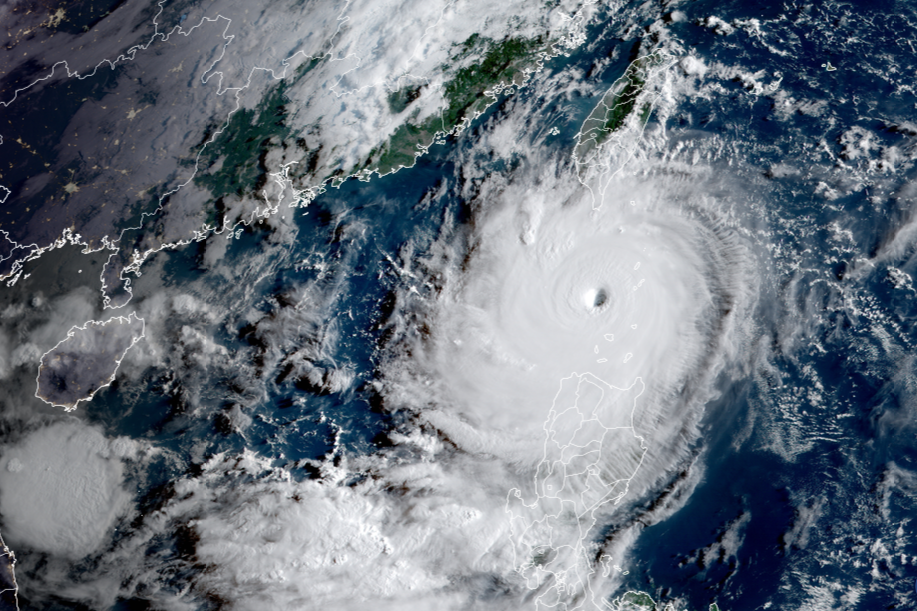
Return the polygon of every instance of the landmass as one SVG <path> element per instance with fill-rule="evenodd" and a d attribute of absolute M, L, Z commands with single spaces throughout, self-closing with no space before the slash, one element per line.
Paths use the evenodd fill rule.
<path fill-rule="evenodd" d="M 611 179 L 622 170 L 641 146 L 641 139 L 645 128 L 656 108 L 662 92 L 652 77 L 657 73 L 664 73 L 665 69 L 675 61 L 673 55 L 660 51 L 654 51 L 633 61 L 620 78 L 615 81 L 598 102 L 577 133 L 573 156 L 581 182 L 595 195 L 598 190 L 598 198 L 594 199 L 594 208 L 602 206 L 602 197 Z"/>
<path fill-rule="evenodd" d="M 604 506 L 618 502 L 626 493 L 629 483 L 642 463 L 646 450 L 643 438 L 635 432 L 633 420 L 638 398 L 646 387 L 638 377 L 631 386 L 624 389 L 609 385 L 590 373 L 572 375 L 563 379 L 545 424 L 544 457 L 538 466 L 534 480 L 534 498 L 527 502 L 519 489 L 510 490 L 505 510 L 510 514 L 516 569 L 527 581 L 530 588 L 540 590 L 536 600 L 547 608 L 559 604 L 568 592 L 585 592 L 591 599 L 590 577 L 597 569 L 590 559 L 590 543 L 597 534 L 594 530 Z M 606 555 L 603 562 L 605 576 L 612 570 Z M 554 540 L 571 540 L 573 544 L 556 546 Z M 560 532 L 569 533 L 569 537 L 559 537 Z"/>
<path fill-rule="evenodd" d="M 14 569 L 16 562 L 15 554 L 6 545 L 0 535 L 0 573 L 0 611 L 18 611 L 18 585 L 15 578 L 15 571 Z"/>
<path fill-rule="evenodd" d="M 42 356 L 38 372 L 36 396 L 54 406 L 63 407 L 68 411 L 75 409 L 79 402 L 89 400 L 99 390 L 107 386 L 113 381 L 118 368 L 127 351 L 144 337 L 144 320 L 132 314 L 126 317 L 114 317 L 105 322 L 89 321 L 85 325 L 73 327 L 68 333 L 67 337 Z"/>
<path fill-rule="evenodd" d="M 671 604 L 666 604 L 664 608 L 655 602 L 651 596 L 643 592 L 633 591 L 629 591 L 611 602 L 610 607 L 613 611 L 676 611 L 675 607 Z M 715 602 L 709 606 L 708 611 L 720 611 Z M 686 610 L 678 609 L 677 611 L 688 611 Z"/>
<path fill-rule="evenodd" d="M 534 480 L 534 493 L 528 501 L 521 490 L 513 488 L 507 496 L 506 511 L 510 516 L 516 571 L 526 579 L 528 587 L 538 593 L 535 599 L 541 608 L 565 608 L 563 601 L 572 597 L 591 601 L 596 609 L 607 608 L 605 601 L 599 600 L 591 587 L 592 576 L 599 570 L 605 578 L 614 571 L 622 575 L 629 573 L 604 553 L 596 563 L 595 542 L 602 509 L 622 499 L 643 461 L 647 448 L 633 424 L 639 398 L 646 388 L 641 377 L 626 388 L 614 387 L 590 373 L 572 375 L 563 379 L 544 426 L 545 434 L 544 455 L 537 468 Z M 661 607 L 645 592 L 630 591 L 610 602 L 612 611 L 676 611 L 669 605 Z M 556 546 L 558 540 L 575 542 Z M 715 603 L 708 611 L 720 611 Z"/>
<path fill-rule="evenodd" d="M 495 41 L 473 33 L 450 58 L 450 68 L 444 71 L 448 78 L 443 89 L 443 103 L 441 111 L 421 120 L 418 113 L 413 113 L 385 143 L 371 151 L 364 163 L 370 173 L 387 174 L 413 165 L 416 157 L 422 154 L 440 137 L 460 131 L 498 99 L 498 94 L 510 87 L 523 85 L 529 76 L 551 52 L 543 36 L 528 38 L 518 37 Z M 413 101 L 419 97 L 426 86 L 409 84 L 389 95 L 389 108 L 394 115 L 405 113 Z M 361 169 L 350 171 L 349 176 L 358 175 Z"/>
<path fill-rule="evenodd" d="M 257 222 L 279 211 L 280 205 L 304 206 L 328 186 L 338 186 L 349 178 L 369 179 L 410 165 L 434 143 L 463 129 L 503 93 L 515 91 L 547 58 L 583 43 L 580 13 L 555 15 L 560 9 L 530 12 L 520 0 L 511 0 L 480 15 L 474 8 L 432 4 L 381 30 L 355 4 L 339 7 L 270 0 L 253 11 L 243 0 L 217 0 L 205 7 L 177 0 L 152 2 L 147 9 L 132 13 L 119 3 L 92 16 L 69 8 L 50 16 L 20 11 L 8 25 L 11 52 L 0 58 L 0 108 L 5 119 L 0 141 L 0 278 L 13 283 L 22 275 L 24 263 L 68 242 L 111 253 L 102 278 L 105 307 L 121 307 L 131 299 L 130 280 L 152 254 Z"/>

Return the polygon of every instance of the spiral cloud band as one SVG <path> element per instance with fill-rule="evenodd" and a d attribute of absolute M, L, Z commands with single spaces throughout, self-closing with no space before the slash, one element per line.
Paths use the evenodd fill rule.
<path fill-rule="evenodd" d="M 436 300 L 431 339 L 413 353 L 429 378 L 437 381 L 443 394 L 428 417 L 457 440 L 465 439 L 472 448 L 532 463 L 539 458 L 545 415 L 561 379 L 573 373 L 590 373 L 609 383 L 626 388 L 640 375 L 653 393 L 672 391 L 703 363 L 734 297 L 725 290 L 736 271 L 728 268 L 741 255 L 731 237 L 693 216 L 662 207 L 669 193 L 655 194 L 635 183 L 625 186 L 630 196 L 594 211 L 583 189 L 577 190 L 582 199 L 548 203 L 551 194 L 563 201 L 561 184 L 553 193 L 517 193 L 507 188 L 482 216 L 473 254 Z M 659 423 L 676 416 L 658 404 L 643 416 Z M 509 201 L 527 201 L 519 207 Z"/>
<path fill-rule="evenodd" d="M 431 258 L 430 276 L 443 279 L 443 289 L 420 308 L 423 327 L 430 331 L 412 343 L 401 344 L 387 371 L 388 403 L 407 406 L 465 453 L 509 466 L 503 484 L 509 493 L 500 518 L 496 507 L 484 510 L 494 520 L 507 521 L 514 568 L 528 587 L 537 590 L 536 602 L 548 609 L 571 597 L 599 601 L 613 582 L 609 572 L 623 560 L 594 549 L 602 525 L 624 497 L 651 494 L 686 461 L 705 403 L 714 395 L 714 379 L 735 361 L 756 297 L 756 275 L 750 254 L 737 234 L 723 219 L 729 202 L 695 196 L 700 193 L 722 192 L 711 176 L 659 164 L 651 177 L 618 177 L 599 208 L 594 208 L 592 194 L 571 171 L 557 176 L 530 176 L 507 184 L 494 177 L 481 188 L 473 236 L 443 237 L 433 250 L 442 254 Z"/>

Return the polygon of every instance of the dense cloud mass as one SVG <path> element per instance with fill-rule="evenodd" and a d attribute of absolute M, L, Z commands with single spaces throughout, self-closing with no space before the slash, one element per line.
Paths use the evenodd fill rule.
<path fill-rule="evenodd" d="M 481 233 L 460 238 L 472 241 L 474 252 L 467 260 L 452 255 L 442 260 L 461 269 L 431 267 L 430 273 L 444 279 L 442 292 L 429 302 L 431 335 L 410 351 L 421 370 L 399 360 L 391 365 L 392 376 L 416 376 L 416 403 L 421 405 L 438 392 L 436 403 L 448 408 L 428 416 L 462 445 L 459 421 L 454 432 L 447 423 L 449 410 L 473 425 L 483 437 L 466 443 L 490 453 L 526 452 L 515 459 L 536 459 L 545 410 L 561 378 L 571 372 L 589 372 L 617 386 L 627 386 L 639 375 L 648 382 L 655 407 L 641 410 L 649 430 L 668 420 L 675 431 L 682 426 L 681 419 L 656 409 L 677 409 L 667 395 L 720 356 L 710 350 L 731 350 L 732 322 L 753 305 L 754 294 L 749 291 L 751 261 L 734 233 L 714 217 L 718 210 L 691 210 L 690 190 L 699 188 L 691 177 L 676 179 L 671 189 L 647 188 L 645 181 L 622 182 L 619 188 L 625 197 L 594 210 L 588 194 L 570 174 L 556 181 L 522 175 L 509 184 L 483 182 L 478 195 Z M 404 392 L 412 394 L 408 381 Z"/>
<path fill-rule="evenodd" d="M 63 422 L 38 430 L 24 439 L 22 443 L 4 451 L 0 473 L 0 507 L 8 533 L 7 539 L 14 548 L 27 547 L 71 559 L 79 559 L 95 552 L 108 536 L 108 531 L 125 510 L 129 497 L 123 487 L 123 468 L 121 462 L 124 452 L 131 452 L 131 442 L 110 442 L 97 430 L 75 422 Z"/>
<path fill-rule="evenodd" d="M 725 366 L 740 370 L 759 279 L 750 247 L 724 219 L 731 202 L 707 198 L 719 180 L 682 166 L 661 164 L 649 175 L 619 177 L 599 207 L 571 164 L 564 169 L 536 157 L 522 158 L 522 167 L 508 180 L 499 173 L 475 183 L 473 233 L 460 226 L 442 235 L 416 269 L 402 296 L 404 310 L 392 317 L 402 336 L 393 343 L 383 369 L 386 401 L 394 408 L 408 407 L 460 449 L 485 463 L 507 464 L 515 475 L 502 485 L 507 489 L 516 485 L 528 496 L 527 524 L 556 514 L 555 503 L 564 499 L 531 489 L 534 467 L 561 460 L 568 475 L 554 478 L 565 491 L 593 495 L 577 513 L 582 521 L 561 537 L 557 528 L 539 541 L 530 525 L 517 528 L 515 546 L 528 552 L 590 540 L 593 515 L 607 515 L 623 494 L 642 494 L 666 479 L 688 459 L 703 405 L 715 394 L 712 385 Z M 589 470 L 574 467 L 569 449 L 552 457 L 544 435 L 552 436 L 551 414 L 563 412 L 558 392 L 562 380 L 575 373 L 594 375 L 610 395 L 638 384 L 642 390 L 609 401 L 595 426 L 571 425 L 582 460 L 590 464 L 589 451 L 599 452 L 599 469 L 619 473 L 589 484 Z M 541 591 L 540 604 L 558 604 L 544 592 L 564 564 L 582 564 L 559 600 L 585 589 L 602 574 L 594 561 L 575 557 L 555 560 L 551 570 L 529 577 L 529 587 Z M 628 427 L 626 436 L 641 439 L 631 447 L 625 437 L 614 441 L 606 429 Z M 426 283 L 436 288 L 415 297 L 414 287 Z M 520 570 L 531 558 L 522 553 L 514 561 Z M 579 408 L 586 419 L 592 409 Z"/>

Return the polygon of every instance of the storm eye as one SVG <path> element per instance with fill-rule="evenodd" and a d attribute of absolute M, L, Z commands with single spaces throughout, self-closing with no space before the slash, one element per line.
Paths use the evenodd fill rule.
<path fill-rule="evenodd" d="M 583 303 L 587 308 L 596 309 L 602 307 L 608 300 L 608 292 L 603 288 L 596 289 L 590 289 L 583 294 Z"/>

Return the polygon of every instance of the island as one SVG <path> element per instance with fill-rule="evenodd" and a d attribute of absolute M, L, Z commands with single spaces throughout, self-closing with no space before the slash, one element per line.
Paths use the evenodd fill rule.
<path fill-rule="evenodd" d="M 15 555 L 5 544 L 1 536 L 0 538 L 0 611 L 18 611 L 18 586 L 16 582 L 14 569 L 16 561 Z"/>
<path fill-rule="evenodd" d="M 144 321 L 135 314 L 114 317 L 104 322 L 90 321 L 81 326 L 75 326 L 68 332 L 67 337 L 41 357 L 37 381 L 36 397 L 56 407 L 63 407 L 68 411 L 75 409 L 80 402 L 90 400 L 97 391 L 107 386 L 113 381 L 118 368 L 127 351 L 144 337 Z"/>

